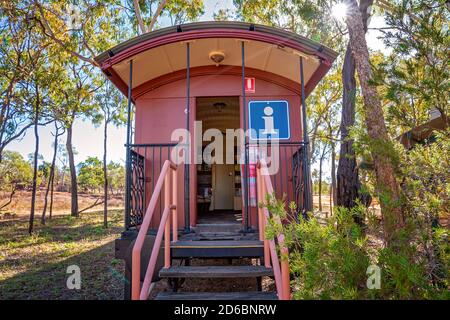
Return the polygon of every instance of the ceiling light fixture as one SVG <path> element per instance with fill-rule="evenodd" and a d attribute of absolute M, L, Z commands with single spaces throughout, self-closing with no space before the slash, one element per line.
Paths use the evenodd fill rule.
<path fill-rule="evenodd" d="M 225 54 L 223 52 L 217 51 L 212 51 L 214 52 L 210 52 L 209 57 L 216 65 L 217 66 L 219 66 L 221 62 L 225 59 Z"/>
<path fill-rule="evenodd" d="M 222 102 L 217 102 L 213 104 L 213 108 L 214 107 L 219 111 L 217 112 L 221 112 L 226 106 L 226 103 Z"/>

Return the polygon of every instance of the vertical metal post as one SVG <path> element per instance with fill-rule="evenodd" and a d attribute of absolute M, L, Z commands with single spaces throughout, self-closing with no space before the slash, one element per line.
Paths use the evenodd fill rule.
<path fill-rule="evenodd" d="M 130 64 L 129 74 L 128 93 L 127 121 L 127 126 L 126 149 L 126 183 L 125 206 L 125 228 L 128 229 L 130 225 L 131 193 L 131 151 L 130 147 L 131 131 L 131 114 L 132 92 L 132 87 L 133 65 L 133 60 L 130 60 L 129 64 Z"/>
<path fill-rule="evenodd" d="M 248 187 L 248 174 L 247 165 L 248 161 L 247 153 L 248 155 L 247 136 L 247 131 L 246 108 L 247 110 L 246 103 L 245 80 L 245 44 L 243 40 L 241 43 L 241 49 L 242 81 L 242 95 L 243 107 L 244 139 L 244 175 L 242 187 L 244 192 L 242 193 L 245 198 L 244 203 L 245 231 L 249 230 L 250 225 L 249 222 L 249 203 L 248 194 L 249 196 Z"/>
<path fill-rule="evenodd" d="M 309 138 L 307 130 L 307 117 L 306 112 L 305 89 L 304 77 L 303 62 L 303 57 L 300 57 L 300 69 L 301 91 L 302 114 L 303 134 L 304 147 L 303 158 L 303 173 L 305 197 L 304 202 L 304 215 L 307 212 L 312 210 L 312 197 L 310 181 L 310 176 L 309 153 Z"/>
<path fill-rule="evenodd" d="M 186 152 L 185 160 L 186 158 L 185 168 L 185 201 L 184 205 L 185 217 L 185 231 L 188 232 L 190 231 L 190 202 L 189 204 L 190 196 L 190 158 L 191 146 L 189 141 L 187 141 Z M 186 128 L 190 133 L 190 44 L 188 41 L 186 44 Z"/>

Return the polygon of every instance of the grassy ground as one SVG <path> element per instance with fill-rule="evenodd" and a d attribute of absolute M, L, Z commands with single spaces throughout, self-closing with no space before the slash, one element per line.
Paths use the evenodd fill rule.
<path fill-rule="evenodd" d="M 11 204 L 7 206 L 0 212 L 0 216 L 5 215 L 10 217 L 17 218 L 24 216 L 29 216 L 31 200 L 31 191 L 18 191 L 14 196 Z M 53 215 L 65 215 L 70 212 L 71 204 L 71 192 L 54 192 L 53 211 Z M 79 210 L 82 210 L 94 204 L 97 199 L 102 197 L 102 194 L 93 195 L 95 194 L 78 193 L 78 202 Z M 40 215 L 44 207 L 45 191 L 41 189 L 37 192 L 35 204 L 36 214 Z M 123 208 L 124 206 L 124 201 L 122 196 L 110 196 L 111 197 L 108 201 L 108 207 L 116 209 Z M 0 207 L 5 203 L 6 203 L 9 197 L 9 193 L 0 192 Z M 101 210 L 102 205 L 98 205 L 89 210 L 90 211 Z M 47 206 L 47 217 L 49 208 Z"/>
<path fill-rule="evenodd" d="M 27 232 L 28 221 L 22 217 L 16 219 L 0 220 L 0 299 L 123 299 L 123 261 L 114 258 L 114 241 L 123 229 L 123 212 L 119 210 L 109 212 L 110 228 L 103 229 L 103 212 L 83 213 L 80 218 L 59 215 L 48 221 L 47 226 L 42 226 L 37 218 L 35 233 L 30 237 Z M 69 274 L 65 273 L 69 265 L 79 265 L 81 272 L 81 290 L 68 290 L 66 284 Z"/>

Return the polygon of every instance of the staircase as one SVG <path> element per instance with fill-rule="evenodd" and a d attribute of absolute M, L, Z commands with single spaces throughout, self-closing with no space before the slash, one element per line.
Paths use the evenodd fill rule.
<path fill-rule="evenodd" d="M 277 299 L 277 295 L 273 292 L 263 292 L 261 286 L 261 278 L 265 276 L 273 277 L 273 270 L 262 265 L 214 265 L 212 261 L 221 258 L 235 259 L 248 258 L 261 258 L 264 254 L 263 242 L 258 240 L 255 234 L 246 234 L 239 232 L 242 225 L 238 223 L 201 223 L 195 228 L 193 233 L 182 237 L 176 242 L 171 242 L 171 254 L 172 258 L 186 259 L 187 262 L 192 258 L 200 259 L 209 265 L 194 266 L 188 265 L 171 266 L 160 270 L 159 274 L 160 278 L 167 279 L 174 292 L 161 292 L 154 299 L 159 300 L 270 300 Z M 185 279 L 203 279 L 215 278 L 220 279 L 230 279 L 230 281 L 237 281 L 241 278 L 254 278 L 259 291 L 241 292 L 178 292 L 178 284 Z"/>
<path fill-rule="evenodd" d="M 192 234 L 178 236 L 177 217 L 177 166 L 167 160 L 163 166 L 139 230 L 132 252 L 131 296 L 133 300 L 144 300 L 148 299 L 158 256 L 164 240 L 164 267 L 159 271 L 159 276 L 168 280 L 172 287 L 173 291 L 160 293 L 156 296 L 157 300 L 175 300 L 196 299 L 205 300 L 209 299 L 218 300 L 236 299 L 241 300 L 251 300 L 290 299 L 288 251 L 285 245 L 283 234 L 278 234 L 275 239 L 267 239 L 264 233 L 265 226 L 271 217 L 267 208 L 258 208 L 258 219 L 259 233 L 241 233 L 241 223 L 237 222 L 225 223 L 208 223 L 200 220 Z M 249 292 L 178 292 L 179 279 L 200 279 L 222 278 L 237 280 L 241 278 L 254 278 L 257 283 L 257 291 Z M 164 199 L 163 210 L 148 264 L 142 284 L 140 283 L 141 267 L 141 251 L 158 201 L 161 195 L 164 186 Z M 257 173 L 257 196 L 258 202 L 263 201 L 266 195 L 274 193 L 271 181 L 265 164 L 262 160 L 256 169 Z M 259 265 L 230 265 L 225 266 L 213 265 L 191 266 L 189 260 L 193 258 L 205 260 L 223 258 L 230 259 L 255 258 L 259 261 Z M 262 276 L 274 277 L 277 292 L 262 292 L 261 281 Z M 172 259 L 183 259 L 186 264 L 177 266 L 172 264 Z M 279 216 L 271 216 L 277 223 L 281 223 Z M 284 260 L 279 259 L 277 245 L 281 254 Z"/>

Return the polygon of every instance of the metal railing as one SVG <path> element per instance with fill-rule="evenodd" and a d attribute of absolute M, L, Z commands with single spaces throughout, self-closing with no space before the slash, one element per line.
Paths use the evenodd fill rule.
<path fill-rule="evenodd" d="M 161 172 L 155 186 L 154 191 L 139 229 L 139 232 L 132 250 L 132 282 L 131 286 L 132 294 L 132 300 L 145 300 L 149 297 L 151 283 L 161 245 L 162 239 L 164 235 L 164 268 L 169 268 L 171 264 L 170 246 L 171 236 L 171 225 L 170 212 L 172 212 L 172 233 L 173 241 L 178 241 L 177 212 L 177 167 L 168 160 L 166 160 L 163 165 Z M 162 190 L 164 184 L 164 208 L 147 268 L 142 287 L 140 287 L 141 265 L 141 251 L 151 222 Z"/>
<path fill-rule="evenodd" d="M 127 172 L 130 176 L 129 178 L 130 182 L 127 186 L 126 192 L 125 221 L 125 229 L 127 230 L 138 227 L 142 223 L 146 207 L 148 197 L 154 193 L 157 177 L 160 175 L 164 162 L 171 159 L 170 155 L 173 149 L 178 147 L 176 143 L 160 143 L 158 144 L 132 144 L 128 146 L 130 154 L 130 160 L 128 165 Z M 163 207 L 160 199 L 155 210 L 157 211 L 160 220 L 163 214 Z"/>
<path fill-rule="evenodd" d="M 270 173 L 270 179 L 277 198 L 285 198 L 286 203 L 295 202 L 297 209 L 297 214 L 304 214 L 307 210 L 305 205 L 307 201 L 311 196 L 305 187 L 308 176 L 303 174 L 304 170 L 304 153 L 306 149 L 305 143 L 301 142 L 288 142 L 280 141 L 280 143 L 263 145 L 261 144 L 247 144 L 247 151 L 250 155 L 246 167 L 253 166 L 258 159 L 265 159 L 267 164 L 277 162 L 278 171 Z M 250 179 L 250 174 L 247 178 L 243 180 L 248 182 L 244 184 L 243 197 L 250 197 L 250 190 L 252 186 L 247 186 Z M 254 225 L 255 221 L 251 221 L 252 217 L 251 212 L 255 213 L 252 208 L 248 208 L 245 218 L 249 225 Z M 252 164 L 252 151 L 258 153 L 257 159 L 254 158 Z M 252 170 L 247 170 L 247 172 L 252 172 Z"/>
<path fill-rule="evenodd" d="M 137 228 L 142 222 L 148 200 L 155 188 L 156 179 L 160 174 L 164 161 L 171 160 L 171 154 L 176 148 L 181 149 L 185 147 L 172 143 L 160 143 L 156 144 L 129 144 L 130 158 L 128 171 L 130 176 L 130 182 L 127 186 L 126 193 L 125 224 L 126 230 Z M 278 198 L 285 196 L 287 203 L 294 201 L 297 206 L 298 214 L 305 213 L 305 203 L 309 195 L 305 187 L 304 162 L 304 153 L 306 149 L 304 142 L 288 142 L 280 141 L 277 147 L 279 168 L 278 172 L 271 176 L 272 184 Z M 250 176 L 249 161 L 246 163 L 247 179 L 243 179 L 243 198 L 247 206 L 243 208 L 245 226 L 248 227 L 256 223 L 251 219 L 257 215 L 256 210 L 249 200 L 245 201 L 245 197 L 250 198 L 249 185 Z M 163 214 L 163 206 L 160 199 L 156 209 L 158 216 L 155 221 L 160 220 Z M 272 157 L 272 145 L 267 146 L 267 156 Z M 189 224 L 189 215 L 185 207 L 185 223 Z M 182 188 L 184 200 L 189 199 L 186 189 Z M 247 152 L 256 145 L 246 144 Z M 151 227 L 155 229 L 157 225 Z"/>

